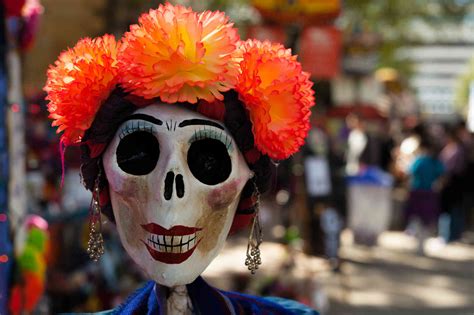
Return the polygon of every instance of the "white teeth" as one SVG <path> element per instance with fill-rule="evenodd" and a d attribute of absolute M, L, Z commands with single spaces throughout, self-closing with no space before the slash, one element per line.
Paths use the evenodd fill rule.
<path fill-rule="evenodd" d="M 188 248 L 193 248 L 195 244 L 195 237 L 191 239 L 188 244 Z"/>
<path fill-rule="evenodd" d="M 174 236 L 172 239 L 172 245 L 175 246 L 180 245 L 182 240 L 182 236 Z"/>
<path fill-rule="evenodd" d="M 184 253 L 191 249 L 195 246 L 196 242 L 196 233 L 182 236 L 168 236 L 153 234 L 147 239 L 147 244 L 155 250 L 160 252 L 173 253 Z"/>

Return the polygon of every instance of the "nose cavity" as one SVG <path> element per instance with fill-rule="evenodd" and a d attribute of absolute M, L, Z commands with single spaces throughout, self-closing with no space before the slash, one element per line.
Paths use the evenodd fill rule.
<path fill-rule="evenodd" d="M 185 189 L 183 177 L 181 174 L 175 175 L 173 171 L 169 171 L 166 176 L 165 179 L 165 183 L 164 196 L 165 200 L 169 200 L 172 198 L 173 192 L 174 182 L 176 182 L 176 193 L 178 197 L 178 198 L 182 198 L 184 195 Z"/>
<path fill-rule="evenodd" d="M 174 178 L 175 177 L 174 172 L 170 171 L 166 174 L 165 183 L 164 196 L 165 200 L 170 200 L 172 196 L 173 192 L 173 188 Z"/>
<path fill-rule="evenodd" d="M 179 173 L 176 177 L 176 190 L 178 198 L 182 198 L 184 196 L 185 188 L 183 178 L 184 177 L 180 174 Z"/>

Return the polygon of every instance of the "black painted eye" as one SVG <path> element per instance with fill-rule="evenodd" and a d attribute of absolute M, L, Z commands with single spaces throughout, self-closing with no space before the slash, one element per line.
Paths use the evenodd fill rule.
<path fill-rule="evenodd" d="M 155 167 L 159 158 L 160 151 L 159 147 L 159 143 L 156 137 L 151 133 L 143 131 L 138 131 L 127 135 L 121 139 L 116 152 L 117 162 L 120 168 L 125 172 L 134 175 L 145 175 L 151 172 Z"/>
<path fill-rule="evenodd" d="M 188 164 L 193 176 L 201 182 L 208 185 L 216 185 L 225 181 L 229 176 L 231 172 L 231 160 L 226 147 L 221 141 L 213 139 L 202 139 L 192 143 L 189 149 L 187 157 Z"/>

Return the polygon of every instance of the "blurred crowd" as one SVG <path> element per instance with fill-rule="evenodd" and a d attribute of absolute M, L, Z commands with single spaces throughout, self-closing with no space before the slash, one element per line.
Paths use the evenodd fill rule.
<path fill-rule="evenodd" d="M 359 115 L 350 116 L 346 172 L 359 172 L 368 167 L 376 167 L 392 175 L 394 179 L 394 187 L 406 189 L 407 193 L 401 219 L 408 232 L 419 236 L 421 240 L 436 233 L 446 242 L 458 240 L 462 237 L 462 233 L 472 222 L 472 208 L 474 204 L 472 198 L 472 185 L 468 185 L 473 171 L 473 140 L 472 135 L 467 129 L 464 121 L 460 120 L 451 124 L 443 124 L 424 122 L 416 119 L 414 126 L 406 126 L 397 133 L 382 133 L 378 135 L 367 131 L 366 123 Z M 388 130 L 395 130 L 392 123 Z"/>
<path fill-rule="evenodd" d="M 309 252 L 318 255 L 325 255 L 334 261 L 334 267 L 338 269 L 337 248 L 337 236 L 344 226 L 354 230 L 356 242 L 368 245 L 374 245 L 379 234 L 388 229 L 403 230 L 419 240 L 418 253 L 422 254 L 425 241 L 430 237 L 436 237 L 439 245 L 461 240 L 465 231 L 474 228 L 473 216 L 474 202 L 471 183 L 474 167 L 474 146 L 473 133 L 466 127 L 466 123 L 460 116 L 447 122 L 425 117 L 420 112 L 419 105 L 408 89 L 403 88 L 399 80 L 391 78 L 384 82 L 385 91 L 378 105 L 372 108 L 355 105 L 342 115 L 334 114 L 331 108 L 319 114 L 309 136 L 303 158 L 308 215 L 307 228 Z"/>

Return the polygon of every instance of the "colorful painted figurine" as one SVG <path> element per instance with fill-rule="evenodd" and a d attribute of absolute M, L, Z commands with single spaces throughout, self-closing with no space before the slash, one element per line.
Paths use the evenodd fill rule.
<path fill-rule="evenodd" d="M 261 263 L 259 247 L 261 240 L 258 212 L 259 194 L 267 189 L 273 160 L 282 160 L 296 152 L 304 142 L 309 128 L 310 109 L 314 104 L 312 84 L 292 53 L 281 45 L 253 40 L 240 41 L 237 31 L 222 12 L 197 12 L 185 7 L 166 4 L 143 15 L 118 42 L 111 36 L 80 40 L 75 47 L 64 52 L 49 70 L 45 89 L 48 94 L 50 117 L 60 133 L 63 146 L 80 145 L 83 151 L 81 172 L 84 186 L 93 192 L 94 203 L 91 211 L 89 253 L 93 259 L 97 260 L 104 251 L 101 229 L 100 212 L 106 215 L 116 224 L 124 249 L 142 269 L 151 281 L 111 313 L 126 314 L 312 314 L 316 312 L 293 301 L 255 297 L 236 293 L 220 291 L 206 284 L 200 275 L 221 250 L 229 233 L 251 224 L 251 234 L 245 263 L 253 273 Z"/>

